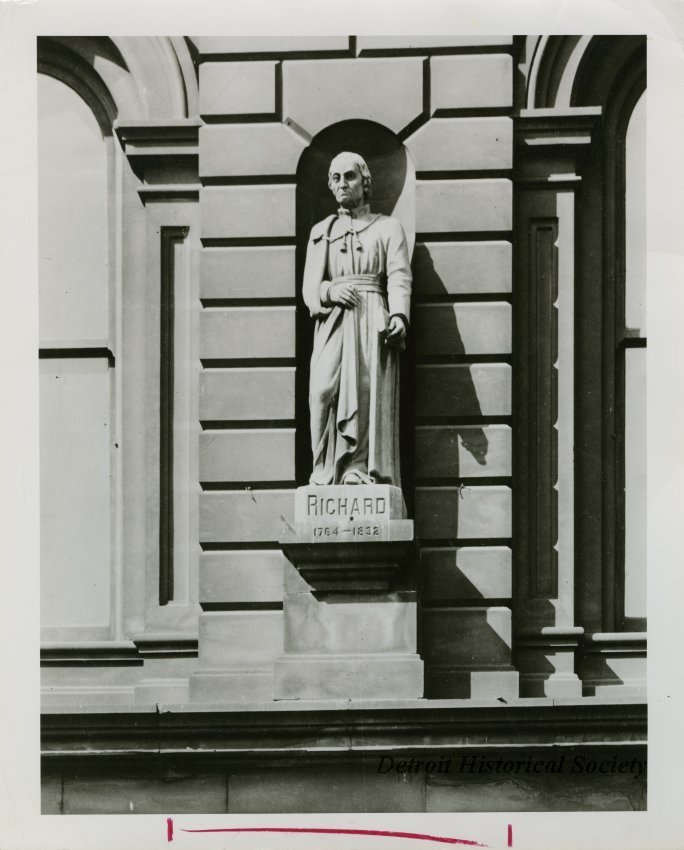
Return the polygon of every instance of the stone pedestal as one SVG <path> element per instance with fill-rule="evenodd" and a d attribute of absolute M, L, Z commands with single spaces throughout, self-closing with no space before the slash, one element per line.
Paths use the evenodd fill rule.
<path fill-rule="evenodd" d="M 295 522 L 286 527 L 279 542 L 288 560 L 284 575 L 284 655 L 275 663 L 275 699 L 384 698 L 421 698 L 423 694 L 423 663 L 417 653 L 417 596 L 415 588 L 416 549 L 412 521 L 407 519 L 401 490 L 387 485 L 300 487 L 295 494 Z"/>

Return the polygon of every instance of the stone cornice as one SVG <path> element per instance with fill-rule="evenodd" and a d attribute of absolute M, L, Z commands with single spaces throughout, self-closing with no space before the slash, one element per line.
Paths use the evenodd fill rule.
<path fill-rule="evenodd" d="M 143 663 L 136 647 L 132 641 L 83 641 L 81 642 L 56 642 L 42 644 L 40 651 L 40 660 L 41 666 L 118 666 L 139 665 Z"/>
<path fill-rule="evenodd" d="M 199 130 L 203 124 L 197 117 L 170 121 L 116 122 L 114 128 L 126 156 L 134 172 L 144 183 L 140 190 L 143 202 L 152 195 L 164 200 L 186 199 L 197 200 L 199 187 L 198 171 L 199 155 Z M 159 183 L 160 164 L 164 166 L 161 172 L 165 174 L 174 169 L 184 177 L 182 183 L 168 185 Z"/>
<path fill-rule="evenodd" d="M 146 658 L 197 657 L 198 653 L 198 637 L 192 635 L 172 633 L 148 633 L 137 635 L 133 635 L 132 639 L 141 657 Z"/>
<path fill-rule="evenodd" d="M 184 154 L 197 154 L 199 130 L 203 123 L 198 117 L 171 121 L 115 121 L 114 129 L 127 155 L 156 155 L 157 151 L 168 152 L 174 149 Z"/>
<path fill-rule="evenodd" d="M 199 184 L 159 184 L 143 185 L 138 188 L 138 194 L 145 205 L 151 201 L 199 201 Z"/>
<path fill-rule="evenodd" d="M 132 640 L 116 641 L 64 641 L 43 643 L 40 650 L 40 664 L 44 667 L 98 666 L 138 666 L 144 664 L 144 659 L 153 658 L 196 657 L 198 652 L 198 640 L 196 636 L 176 633 L 148 633 L 134 636 Z"/>
<path fill-rule="evenodd" d="M 595 633 L 585 636 L 582 642 L 581 651 L 583 655 L 646 655 L 647 649 L 647 634 L 643 632 L 617 632 L 613 633 Z"/>
<path fill-rule="evenodd" d="M 57 713 L 45 712 L 42 718 L 42 751 L 47 758 L 66 758 L 102 756 L 158 756 L 190 753 L 194 756 L 243 758 L 252 755 L 262 758 L 290 757 L 305 758 L 312 753 L 345 754 L 409 749 L 414 752 L 482 746 L 505 748 L 577 744 L 638 744 L 646 740 L 646 702 L 587 697 L 575 699 L 519 699 L 505 703 L 497 701 L 414 700 L 394 703 L 387 702 L 277 703 L 248 706 L 163 706 L 61 710 Z"/>
<path fill-rule="evenodd" d="M 579 107 L 561 110 L 549 109 L 521 110 L 515 119 L 514 129 L 516 145 L 529 149 L 533 149 L 537 155 L 553 150 L 575 146 L 585 146 L 591 143 L 596 127 L 601 119 L 602 111 L 600 107 Z"/>
<path fill-rule="evenodd" d="M 546 647 L 550 649 L 573 649 L 579 647 L 584 631 L 582 627 L 566 626 L 568 627 L 543 627 L 537 630 L 525 629 L 516 632 L 515 639 L 517 647 Z"/>

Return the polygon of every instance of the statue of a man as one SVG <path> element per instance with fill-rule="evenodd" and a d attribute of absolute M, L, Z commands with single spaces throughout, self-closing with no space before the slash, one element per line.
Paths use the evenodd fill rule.
<path fill-rule="evenodd" d="M 339 206 L 338 212 L 313 226 L 308 245 L 303 284 L 304 300 L 316 322 L 310 376 L 310 403 L 313 470 L 309 483 L 318 485 L 386 483 L 401 487 L 399 445 L 399 351 L 403 349 L 408 328 L 412 279 L 406 238 L 398 219 L 370 212 L 371 176 L 367 165 L 360 155 L 343 151 L 331 161 L 328 184 Z"/>

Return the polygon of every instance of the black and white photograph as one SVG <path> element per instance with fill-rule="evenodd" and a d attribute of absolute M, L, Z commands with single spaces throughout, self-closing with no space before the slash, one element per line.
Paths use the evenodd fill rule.
<path fill-rule="evenodd" d="M 676 524 L 682 449 L 664 415 L 654 422 L 652 401 L 681 421 L 681 367 L 662 373 L 666 309 L 654 302 L 658 275 L 681 287 L 681 264 L 666 271 L 674 227 L 652 242 L 654 209 L 673 200 L 671 221 L 682 225 L 682 164 L 673 164 L 672 199 L 656 197 L 650 184 L 654 115 L 666 97 L 647 3 L 628 25 L 553 29 L 553 16 L 510 16 L 500 25 L 402 29 L 377 17 L 370 35 L 354 13 L 313 35 L 300 15 L 279 34 L 212 21 L 206 7 L 184 33 L 157 7 L 153 29 L 137 35 L 129 3 L 124 27 L 87 12 L 87 27 L 20 25 L 37 4 L 1 4 L 19 34 L 0 43 L 30 68 L 34 216 L 28 283 L 25 390 L 34 408 L 25 451 L 34 458 L 23 483 L 36 495 L 26 570 L 32 571 L 29 652 L 7 644 L 9 683 L 26 675 L 34 700 L 3 700 L 3 715 L 30 712 L 33 812 L 24 834 L 10 814 L 3 850 L 126 846 L 196 848 L 397 848 L 423 846 L 676 848 L 682 832 L 657 813 L 677 775 L 674 728 L 671 764 L 661 750 L 668 723 L 652 720 L 680 690 L 677 640 L 656 634 L 658 680 L 647 672 L 647 621 L 674 619 L 682 583 L 667 538 Z M 673 82 L 673 137 L 683 129 Z M 670 59 L 682 79 L 680 43 Z"/>

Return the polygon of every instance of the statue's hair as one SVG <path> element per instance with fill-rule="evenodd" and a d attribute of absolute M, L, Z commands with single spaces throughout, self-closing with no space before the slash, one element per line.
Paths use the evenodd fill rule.
<path fill-rule="evenodd" d="M 372 197 L 372 179 L 370 171 L 366 162 L 360 155 L 354 152 L 342 151 L 335 156 L 331 162 L 328 177 L 328 187 L 332 190 L 331 182 L 332 172 L 332 164 L 338 157 L 345 156 L 349 157 L 357 167 L 362 178 L 364 195 L 364 200 L 367 201 Z"/>

